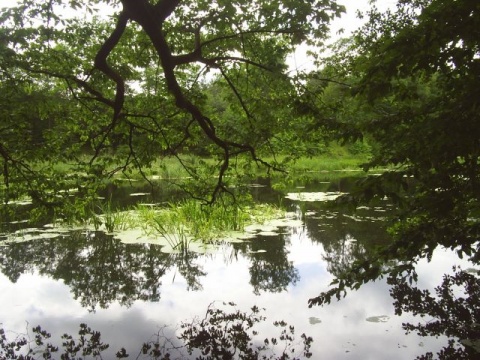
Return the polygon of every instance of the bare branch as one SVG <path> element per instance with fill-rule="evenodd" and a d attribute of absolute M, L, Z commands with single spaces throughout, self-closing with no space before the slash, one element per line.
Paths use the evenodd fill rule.
<path fill-rule="evenodd" d="M 253 117 L 246 106 L 246 105 L 238 91 L 235 86 L 227 75 L 224 70 L 220 68 L 221 73 L 224 78 L 227 82 L 229 86 L 237 98 L 244 111 L 249 119 L 253 119 Z"/>
<path fill-rule="evenodd" d="M 117 121 L 123 106 L 125 94 L 125 84 L 122 76 L 108 65 L 107 58 L 116 46 L 124 32 L 128 21 L 128 16 L 123 11 L 119 16 L 115 29 L 104 43 L 98 52 L 95 58 L 95 67 L 101 71 L 116 83 L 116 91 L 114 105 L 114 113 L 112 123 L 112 128 Z"/>
<path fill-rule="evenodd" d="M 97 158 L 109 134 L 115 127 L 120 117 L 124 102 L 125 94 L 125 84 L 122 76 L 108 65 L 107 59 L 110 54 L 118 43 L 126 28 L 127 23 L 129 19 L 125 12 L 121 12 L 114 30 L 109 37 L 104 43 L 98 52 L 95 58 L 95 67 L 101 71 L 116 83 L 116 89 L 114 105 L 114 111 L 112 121 L 104 133 L 102 138 L 98 145 L 95 146 L 95 153 L 90 161 L 90 165 Z"/>

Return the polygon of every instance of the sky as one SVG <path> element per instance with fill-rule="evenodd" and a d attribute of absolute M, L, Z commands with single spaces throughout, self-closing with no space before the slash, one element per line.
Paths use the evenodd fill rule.
<path fill-rule="evenodd" d="M 338 0 L 337 3 L 344 5 L 346 8 L 346 13 L 339 19 L 335 20 L 332 26 L 332 35 L 334 35 L 338 30 L 342 28 L 345 30 L 345 35 L 351 32 L 357 28 L 362 24 L 361 20 L 357 19 L 356 14 L 358 10 L 363 11 L 368 10 L 370 6 L 370 0 Z M 377 0 L 376 5 L 379 10 L 385 10 L 394 7 L 397 1 L 395 0 Z"/>
<path fill-rule="evenodd" d="M 332 41 L 341 37 L 347 36 L 361 25 L 362 21 L 357 18 L 357 11 L 366 11 L 370 6 L 370 0 L 337 0 L 338 3 L 346 7 L 346 13 L 340 18 L 335 20 L 331 25 L 331 32 L 330 37 Z M 313 69 L 313 60 L 306 55 L 307 47 L 299 47 L 296 52 L 289 57 L 287 61 L 292 71 L 302 71 Z M 376 0 L 376 6 L 381 10 L 395 7 L 396 0 Z M 0 0 L 0 8 L 12 6 L 18 1 L 16 0 Z M 338 35 L 339 29 L 343 29 L 343 33 Z"/>
<path fill-rule="evenodd" d="M 345 6 L 346 12 L 341 17 L 334 20 L 330 27 L 330 44 L 342 37 L 346 37 L 363 24 L 362 20 L 358 19 L 357 14 L 358 11 L 364 12 L 370 8 L 370 0 L 337 0 L 337 3 Z M 297 49 L 297 51 L 288 58 L 287 61 L 292 71 L 306 71 L 315 69 L 314 60 L 306 55 L 307 47 L 302 46 Z M 397 1 L 395 0 L 376 0 L 376 7 L 382 11 L 389 9 L 394 8 Z M 343 32 L 340 34 L 340 29 Z"/>
<path fill-rule="evenodd" d="M 332 34 L 333 34 L 341 28 L 345 28 L 346 34 L 352 31 L 360 25 L 359 21 L 356 17 L 356 10 L 365 10 L 369 8 L 369 4 L 370 0 L 337 0 L 338 3 L 343 5 L 347 8 L 347 13 L 343 15 L 341 19 L 336 20 L 333 25 Z M 377 2 L 377 6 L 381 9 L 385 9 L 393 6 L 396 2 L 396 0 L 382 0 Z M 12 6 L 18 1 L 16 0 L 0 0 L 0 8 Z"/>

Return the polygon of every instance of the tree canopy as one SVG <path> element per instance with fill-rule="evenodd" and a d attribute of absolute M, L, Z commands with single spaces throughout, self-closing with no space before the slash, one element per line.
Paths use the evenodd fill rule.
<path fill-rule="evenodd" d="M 366 261 L 358 262 L 338 280 L 338 287 L 311 300 L 311 305 L 329 301 L 333 295 L 339 296 L 346 287 L 358 287 L 362 283 L 386 274 L 404 275 L 419 258 L 432 256 L 434 250 L 439 246 L 457 251 L 459 256 L 467 255 L 478 263 L 480 198 L 479 183 L 480 120 L 478 109 L 480 96 L 477 82 L 480 76 L 480 4 L 469 1 L 430 1 L 400 1 L 395 11 L 380 13 L 374 7 L 369 14 L 369 22 L 348 41 L 343 43 L 340 52 L 330 58 L 335 76 L 349 84 L 351 90 L 345 95 L 349 100 L 341 105 L 340 123 L 350 128 L 343 133 L 345 137 L 364 135 L 374 140 L 374 155 L 365 168 L 389 166 L 391 170 L 379 176 L 365 179 L 356 193 L 350 194 L 346 200 L 356 202 L 388 197 L 394 201 L 402 211 L 390 229 L 396 240 Z M 396 259 L 395 265 L 387 266 L 388 261 Z M 356 113 L 362 114 L 352 121 L 351 116 Z"/>
<path fill-rule="evenodd" d="M 213 200 L 225 189 L 225 176 L 232 159 L 243 154 L 260 165 L 278 169 L 278 164 L 265 162 L 262 158 L 285 146 L 282 139 L 275 139 L 282 129 L 288 129 L 295 119 L 295 101 L 299 95 L 295 74 L 289 72 L 285 63 L 286 55 L 300 44 L 320 45 L 327 36 L 329 22 L 345 10 L 333 0 L 299 2 L 287 0 L 277 1 L 128 1 L 75 1 L 57 0 L 44 3 L 24 0 L 16 7 L 3 9 L 0 15 L 0 66 L 2 117 L 0 151 L 5 188 L 1 198 L 6 202 L 27 193 L 43 205 L 53 207 L 58 201 L 58 193 L 80 182 L 94 189 L 99 175 L 106 177 L 120 171 L 128 173 L 133 168 L 140 170 L 165 154 L 177 156 L 190 152 L 212 156 L 218 159 L 217 179 L 201 196 Z M 59 161 L 74 163 L 72 175 L 63 180 L 53 174 L 52 165 Z M 228 107 L 221 118 L 210 95 L 219 88 Z M 197 180 L 201 176 L 195 168 L 188 169 Z M 76 180 L 76 174 L 86 174 L 93 176 Z M 107 9 L 110 15 L 102 15 Z"/>

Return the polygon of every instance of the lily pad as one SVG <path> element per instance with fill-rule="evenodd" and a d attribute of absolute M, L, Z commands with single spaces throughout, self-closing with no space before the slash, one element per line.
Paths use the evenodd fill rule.
<path fill-rule="evenodd" d="M 251 183 L 253 184 L 249 184 L 248 187 L 253 188 L 262 188 L 266 187 L 266 185 L 255 183 Z"/>
<path fill-rule="evenodd" d="M 264 236 L 278 236 L 279 234 L 278 232 L 272 231 L 262 231 L 257 234 L 257 235 Z"/>
<path fill-rule="evenodd" d="M 378 316 L 374 316 L 366 318 L 366 321 L 370 322 L 379 323 L 387 322 L 389 320 L 389 316 L 385 315 L 382 315 Z"/>
<path fill-rule="evenodd" d="M 293 193 L 288 193 L 285 198 L 296 201 L 313 202 L 317 202 L 330 201 L 334 200 L 345 193 L 339 192 L 297 192 Z"/>
<path fill-rule="evenodd" d="M 147 196 L 151 194 L 149 193 L 143 192 L 139 192 L 137 193 L 131 193 L 130 196 L 134 197 L 143 196 Z"/>
<path fill-rule="evenodd" d="M 223 241 L 228 242 L 242 242 L 245 240 L 252 239 L 256 237 L 256 234 L 249 232 L 232 231 L 225 234 L 225 235 L 222 239 Z"/>
<path fill-rule="evenodd" d="M 38 240 L 44 240 L 56 238 L 61 236 L 63 234 L 61 234 L 57 232 L 44 232 L 38 231 L 40 232 L 30 233 L 20 233 L 9 235 L 6 240 L 3 241 L 4 244 L 17 243 Z"/>
<path fill-rule="evenodd" d="M 266 225 L 268 225 L 276 227 L 296 227 L 303 226 L 303 221 L 298 219 L 295 219 L 286 218 L 282 219 L 277 219 L 271 220 L 266 222 Z"/>
<path fill-rule="evenodd" d="M 263 249 L 259 249 L 261 250 L 251 251 L 247 252 L 251 254 L 262 253 L 266 253 L 267 251 Z"/>
<path fill-rule="evenodd" d="M 138 229 L 130 229 L 122 231 L 114 232 L 114 237 L 119 240 L 123 243 L 128 244 L 147 243 L 159 245 L 163 246 L 168 244 L 167 240 L 160 237 L 155 237 L 147 236 L 142 230 Z"/>

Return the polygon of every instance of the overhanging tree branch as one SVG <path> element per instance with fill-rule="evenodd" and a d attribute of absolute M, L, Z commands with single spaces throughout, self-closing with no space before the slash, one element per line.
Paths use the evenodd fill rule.
<path fill-rule="evenodd" d="M 141 1 L 139 6 L 137 6 L 139 2 L 131 0 L 122 1 L 126 14 L 140 25 L 150 39 L 159 57 L 164 73 L 167 88 L 174 98 L 177 106 L 191 114 L 208 138 L 220 148 L 222 149 L 224 155 L 218 178 L 218 183 L 213 193 L 212 201 L 221 189 L 223 189 L 223 177 L 228 167 L 229 161 L 231 154 L 231 148 L 235 148 L 239 152 L 249 152 L 255 160 L 258 160 L 253 147 L 247 144 L 241 144 L 223 139 L 217 136 L 215 127 L 211 120 L 203 114 L 201 110 L 187 98 L 177 80 L 174 69 L 178 64 L 175 56 L 173 55 L 162 31 L 163 21 L 151 15 L 155 10 L 154 6 L 145 1 Z M 162 19 L 166 19 L 169 14 L 157 14 Z M 168 11 L 174 11 L 170 7 Z"/>
<path fill-rule="evenodd" d="M 123 107 L 125 95 L 125 83 L 123 78 L 120 74 L 110 67 L 107 61 L 107 58 L 117 45 L 121 38 L 126 28 L 127 23 L 129 19 L 125 12 L 121 12 L 114 30 L 104 43 L 96 55 L 94 64 L 97 69 L 101 71 L 116 83 L 116 87 L 113 117 L 111 122 L 98 145 L 96 145 L 95 153 L 90 162 L 92 164 L 94 160 L 98 157 L 99 153 L 105 142 L 108 135 L 115 127 L 118 122 Z"/>
<path fill-rule="evenodd" d="M 125 83 L 123 77 L 108 65 L 107 59 L 110 54 L 117 45 L 126 28 L 128 18 L 125 12 L 121 12 L 119 16 L 115 29 L 104 43 L 98 52 L 95 58 L 95 67 L 101 71 L 116 83 L 116 89 L 114 105 L 114 113 L 112 123 L 112 127 L 115 125 L 121 112 L 123 106 L 125 95 Z"/>

